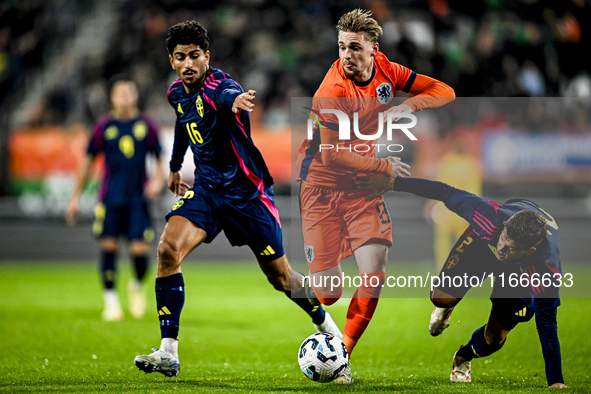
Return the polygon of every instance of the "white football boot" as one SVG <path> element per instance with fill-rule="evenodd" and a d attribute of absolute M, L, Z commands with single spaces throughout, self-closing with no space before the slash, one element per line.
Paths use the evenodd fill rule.
<path fill-rule="evenodd" d="M 314 323 L 315 329 L 316 327 L 317 332 L 327 332 L 340 339 L 342 339 L 342 334 L 334 321 L 329 313 L 325 311 L 325 319 L 323 323 L 318 325 Z"/>
<path fill-rule="evenodd" d="M 459 364 L 456 358 L 457 352 L 453 356 L 453 363 L 452 370 L 450 376 L 450 382 L 471 382 L 471 361 L 464 361 Z"/>
<path fill-rule="evenodd" d="M 353 379 L 350 365 L 351 365 L 349 361 L 349 363 L 334 380 L 335 385 L 336 384 L 340 384 L 344 385 L 353 383 L 354 379 Z"/>
<path fill-rule="evenodd" d="M 104 291 L 103 295 L 104 303 L 104 308 L 101 314 L 101 319 L 108 322 L 119 321 L 124 320 L 124 314 L 120 304 L 118 296 L 115 290 L 110 289 Z"/>
<path fill-rule="evenodd" d="M 130 313 L 132 317 L 139 320 L 143 318 L 146 312 L 147 304 L 147 298 L 145 293 L 144 288 L 141 283 L 136 280 L 130 280 L 127 287 L 128 293 L 129 307 Z"/>
<path fill-rule="evenodd" d="M 159 372 L 170 378 L 173 376 L 178 376 L 180 369 L 180 365 L 179 358 L 168 351 L 162 350 L 152 347 L 153 353 L 149 355 L 139 355 L 135 357 L 134 362 L 138 369 L 146 373 Z"/>
<path fill-rule="evenodd" d="M 442 308 L 436 307 L 433 311 L 431 315 L 429 326 L 429 332 L 431 336 L 437 336 L 441 334 L 450 324 L 450 318 L 453 311 L 455 307 L 447 308 Z"/>

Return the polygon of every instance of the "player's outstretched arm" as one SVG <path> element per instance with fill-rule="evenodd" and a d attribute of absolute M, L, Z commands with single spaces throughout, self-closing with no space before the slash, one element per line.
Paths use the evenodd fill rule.
<path fill-rule="evenodd" d="M 394 179 L 399 176 L 404 177 L 410 177 L 410 165 L 406 164 L 398 157 L 391 156 L 386 158 L 392 165 L 392 171 L 390 176 L 379 175 L 381 174 L 362 176 L 356 176 L 353 181 L 355 188 L 359 190 L 370 191 L 367 198 L 370 199 L 380 196 L 389 191 L 393 190 L 394 184 Z"/>
<path fill-rule="evenodd" d="M 169 174 L 168 184 L 168 188 L 177 196 L 182 196 L 190 187 L 186 182 L 182 181 L 181 171 L 172 172 L 172 170 Z"/>
<path fill-rule="evenodd" d="M 232 112 L 237 113 L 241 110 L 244 110 L 248 112 L 252 112 L 254 108 L 255 104 L 253 102 L 255 98 L 256 90 L 247 90 L 249 91 L 241 94 L 236 97 L 232 106 Z"/>
<path fill-rule="evenodd" d="M 90 174 L 94 158 L 88 154 L 84 159 L 79 168 L 76 179 L 74 188 L 69 201 L 66 211 L 65 217 L 68 225 L 73 225 L 75 222 L 79 207 L 79 198 Z"/>
<path fill-rule="evenodd" d="M 535 317 L 536 327 L 541 345 L 545 364 L 545 369 L 548 386 L 550 388 L 569 388 L 565 385 L 562 372 L 561 355 L 560 345 L 557 332 L 557 307 L 536 312 Z"/>

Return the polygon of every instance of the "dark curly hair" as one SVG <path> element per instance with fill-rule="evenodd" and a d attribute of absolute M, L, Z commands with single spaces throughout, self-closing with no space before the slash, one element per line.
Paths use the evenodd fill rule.
<path fill-rule="evenodd" d="M 545 238 L 547 231 L 547 223 L 544 217 L 539 213 L 529 210 L 523 210 L 516 213 L 504 223 L 507 233 L 507 237 L 519 244 L 529 248 L 537 245 Z"/>
<path fill-rule="evenodd" d="M 188 45 L 193 44 L 198 45 L 205 53 L 209 48 L 209 38 L 206 29 L 199 23 L 193 20 L 177 23 L 169 28 L 166 40 L 166 44 L 169 54 L 172 55 L 175 47 L 178 45 Z"/>

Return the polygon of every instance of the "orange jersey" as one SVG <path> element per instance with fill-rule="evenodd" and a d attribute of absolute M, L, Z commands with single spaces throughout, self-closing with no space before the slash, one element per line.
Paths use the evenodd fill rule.
<path fill-rule="evenodd" d="M 386 159 L 377 159 L 375 145 L 378 141 L 369 137 L 379 132 L 379 114 L 391 108 L 397 89 L 418 95 L 405 101 L 414 111 L 442 105 L 454 98 L 453 90 L 446 85 L 433 79 L 416 73 L 406 67 L 388 60 L 384 54 L 378 52 L 374 58 L 374 66 L 371 78 L 364 82 L 357 82 L 346 76 L 340 59 L 333 63 L 313 98 L 313 112 L 318 122 L 311 140 L 305 140 L 299 150 L 297 162 L 299 170 L 299 178 L 309 186 L 346 190 L 352 190 L 352 177 L 361 173 L 377 172 L 388 176 L 392 170 L 392 166 Z M 336 114 L 321 114 L 322 109 L 338 110 L 349 116 L 352 129 L 354 124 L 354 112 L 358 115 L 358 130 L 366 139 L 359 139 L 354 131 L 350 133 L 350 139 L 339 140 L 339 124 Z M 442 101 L 440 97 L 453 97 Z"/>

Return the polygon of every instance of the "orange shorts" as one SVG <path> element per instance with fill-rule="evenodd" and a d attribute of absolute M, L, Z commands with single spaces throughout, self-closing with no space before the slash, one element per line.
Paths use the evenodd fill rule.
<path fill-rule="evenodd" d="M 352 255 L 356 249 L 373 241 L 392 246 L 392 237 L 391 220 L 385 202 L 381 196 L 370 200 L 366 199 L 367 192 L 349 192 L 302 186 L 300 194 L 302 223 L 305 253 L 310 272 L 315 273 L 338 265 L 342 259 Z"/>

